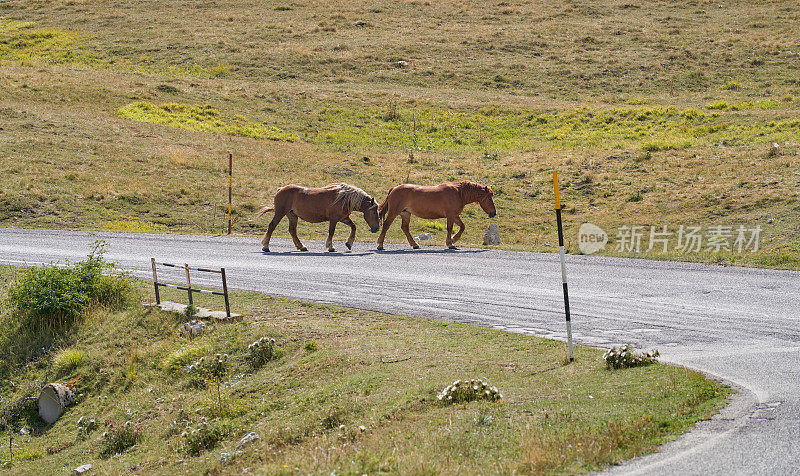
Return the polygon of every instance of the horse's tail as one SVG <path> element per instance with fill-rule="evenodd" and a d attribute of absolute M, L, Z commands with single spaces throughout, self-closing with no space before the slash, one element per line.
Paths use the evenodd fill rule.
<path fill-rule="evenodd" d="M 386 199 L 383 202 L 379 207 L 379 217 L 381 221 L 384 221 L 386 217 L 388 210 L 388 206 L 389 196 L 394 189 L 396 187 L 392 187 L 387 193 Z"/>
<path fill-rule="evenodd" d="M 262 208 L 261 208 L 255 218 L 257 220 L 267 213 L 270 212 L 274 211 L 274 207 L 266 206 Z"/>

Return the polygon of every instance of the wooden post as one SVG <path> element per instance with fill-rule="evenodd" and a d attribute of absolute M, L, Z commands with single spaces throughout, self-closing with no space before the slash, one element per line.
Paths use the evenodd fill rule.
<path fill-rule="evenodd" d="M 221 273 L 223 288 L 225 305 L 226 309 L 226 316 L 230 319 L 230 312 L 228 292 L 226 278 L 225 268 L 221 268 Z"/>
<path fill-rule="evenodd" d="M 563 292 L 565 309 L 567 333 L 569 358 L 570 362 L 574 361 L 571 322 L 569 304 L 565 263 L 565 254 L 563 234 L 561 208 L 557 172 L 553 171 L 553 177 L 558 233 L 560 258 L 562 277 Z"/>
<path fill-rule="evenodd" d="M 152 267 L 153 275 L 154 287 L 156 302 L 156 304 L 160 304 L 160 299 L 159 290 L 157 282 L 157 278 L 156 263 L 154 258 L 151 258 Z"/>
<path fill-rule="evenodd" d="M 188 297 L 189 302 L 189 306 L 193 306 L 193 299 L 191 286 L 190 275 L 190 269 L 188 264 L 185 264 L 185 268 L 187 281 Z"/>
<path fill-rule="evenodd" d="M 229 200 L 228 213 L 229 218 L 228 223 L 228 235 L 230 235 L 232 231 L 232 154 L 229 153 L 229 191 L 228 196 Z"/>

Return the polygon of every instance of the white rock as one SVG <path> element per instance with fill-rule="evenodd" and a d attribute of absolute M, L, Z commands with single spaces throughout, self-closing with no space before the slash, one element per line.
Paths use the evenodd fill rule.
<path fill-rule="evenodd" d="M 484 236 L 483 245 L 499 245 L 500 243 L 499 229 L 496 224 L 492 223 L 487 228 L 487 230 Z"/>
<path fill-rule="evenodd" d="M 237 450 L 249 444 L 258 439 L 259 439 L 259 435 L 257 433 L 253 432 L 249 432 L 243 437 L 237 445 L 236 448 Z"/>
<path fill-rule="evenodd" d="M 422 233 L 416 238 L 421 241 L 425 241 L 432 240 L 433 238 L 431 234 L 427 233 Z"/>
<path fill-rule="evenodd" d="M 93 468 L 92 464 L 85 464 L 78 467 L 73 470 L 73 474 L 78 475 L 84 474 L 88 472 Z"/>
<path fill-rule="evenodd" d="M 182 328 L 183 335 L 193 336 L 197 336 L 201 335 L 204 331 L 206 327 L 205 323 L 199 320 L 192 320 L 192 321 L 185 323 Z"/>

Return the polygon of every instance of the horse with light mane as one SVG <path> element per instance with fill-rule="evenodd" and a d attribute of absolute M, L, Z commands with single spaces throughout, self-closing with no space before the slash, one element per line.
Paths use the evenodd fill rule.
<path fill-rule="evenodd" d="M 259 211 L 256 219 L 273 210 L 274 216 L 262 241 L 262 251 L 269 252 L 270 236 L 285 215 L 289 221 L 289 231 L 296 249 L 300 251 L 307 251 L 297 236 L 297 228 L 298 218 L 314 223 L 329 221 L 329 231 L 325 246 L 330 253 L 335 251 L 332 243 L 336 225 L 341 222 L 351 227 L 351 232 L 346 243 L 347 248 L 352 249 L 357 228 L 349 216 L 351 212 L 358 211 L 363 213 L 372 233 L 377 233 L 379 226 L 378 207 L 374 199 L 360 188 L 344 183 L 338 183 L 319 188 L 313 188 L 292 184 L 283 187 L 276 193 L 273 207 L 266 206 Z"/>
<path fill-rule="evenodd" d="M 496 210 L 493 200 L 493 192 L 490 187 L 467 181 L 445 183 L 434 186 L 424 186 L 409 184 L 398 185 L 389 190 L 386 200 L 382 203 L 379 209 L 379 214 L 384 223 L 377 242 L 378 250 L 383 250 L 383 245 L 386 233 L 395 218 L 400 215 L 402 220 L 401 227 L 413 249 L 419 248 L 409 230 L 410 219 L 412 214 L 421 218 L 428 219 L 447 218 L 447 232 L 446 245 L 451 249 L 455 249 L 455 244 L 460 238 L 465 228 L 464 224 L 460 217 L 460 213 L 467 204 L 476 203 L 492 218 L 496 215 Z M 459 225 L 459 231 L 452 237 L 453 224 Z"/>

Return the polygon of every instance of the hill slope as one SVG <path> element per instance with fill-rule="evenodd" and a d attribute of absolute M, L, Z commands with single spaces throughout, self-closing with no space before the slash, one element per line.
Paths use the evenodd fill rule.
<path fill-rule="evenodd" d="M 311 2 L 257 3 L 233 0 L 185 4 L 165 1 L 139 2 L 11 1 L 0 3 L 0 106 L 4 120 L 0 137 L 4 186 L 0 201 L 0 223 L 10 225 L 219 232 L 225 221 L 227 153 L 234 153 L 236 232 L 256 234 L 263 226 L 251 223 L 252 211 L 268 201 L 280 185 L 296 181 L 314 186 L 337 181 L 354 182 L 381 200 L 391 186 L 405 181 L 424 183 L 470 179 L 493 185 L 505 244 L 516 248 L 543 249 L 553 238 L 550 170 L 561 170 L 571 249 L 580 223 L 587 220 L 606 228 L 614 251 L 620 226 L 667 226 L 673 233 L 667 254 L 651 251 L 648 256 L 797 268 L 798 264 L 798 158 L 800 93 L 797 39 L 792 30 L 800 14 L 796 2 L 675 2 L 559 1 L 544 5 L 519 2 Z M 679 225 L 763 228 L 759 252 L 675 252 Z M 488 220 L 477 209 L 467 209 L 465 242 L 479 244 Z M 443 242 L 441 226 L 415 220 L 413 232 L 432 231 Z M 319 238 L 325 228 L 301 224 L 301 233 Z"/>

